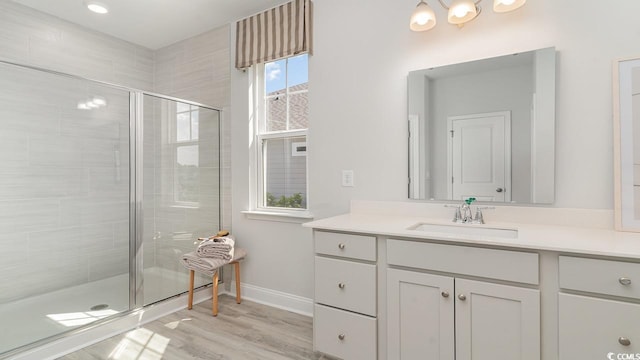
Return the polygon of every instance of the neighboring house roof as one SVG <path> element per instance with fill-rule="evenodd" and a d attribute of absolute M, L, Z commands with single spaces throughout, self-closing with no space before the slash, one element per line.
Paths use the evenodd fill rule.
<path fill-rule="evenodd" d="M 269 131 L 286 130 L 286 104 L 284 90 L 280 90 L 266 94 L 268 96 L 278 95 L 267 101 L 267 112 L 269 121 L 267 125 Z M 308 92 L 304 92 L 290 95 L 289 104 L 290 108 L 289 118 L 290 124 L 289 129 L 301 129 L 308 128 Z M 289 88 L 290 93 L 302 90 L 308 90 L 308 83 L 303 83 Z"/>

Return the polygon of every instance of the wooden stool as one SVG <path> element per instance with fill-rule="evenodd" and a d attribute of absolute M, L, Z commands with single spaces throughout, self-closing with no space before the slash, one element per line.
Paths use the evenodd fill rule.
<path fill-rule="evenodd" d="M 212 312 L 213 316 L 217 316 L 218 312 L 218 293 L 219 271 L 221 267 L 227 264 L 234 265 L 235 272 L 236 294 L 236 300 L 237 304 L 241 304 L 240 275 L 240 262 L 246 255 L 246 250 L 237 248 L 235 251 L 235 258 L 229 262 L 221 262 L 221 265 L 215 269 L 215 273 L 213 275 L 213 285 Z M 191 310 L 193 305 L 194 282 L 195 270 L 190 270 L 189 292 L 188 297 L 188 309 Z"/>

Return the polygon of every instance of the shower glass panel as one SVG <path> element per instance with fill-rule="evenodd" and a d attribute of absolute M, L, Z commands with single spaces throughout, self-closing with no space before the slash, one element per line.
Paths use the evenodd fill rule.
<path fill-rule="evenodd" d="M 0 353 L 39 340 L 62 333 L 129 309 L 129 213 L 130 193 L 129 154 L 130 92 L 119 88 L 52 73 L 0 63 L 0 232 Z"/>
<path fill-rule="evenodd" d="M 143 157 L 143 259 L 144 275 L 143 304 L 147 305 L 186 291 L 188 286 L 188 272 L 179 262 L 181 255 L 194 250 L 196 238 L 214 235 L 219 229 L 220 216 L 219 128 L 219 111 L 185 102 L 181 102 L 144 94 L 143 101 L 144 114 L 143 129 L 144 144 Z M 212 282 L 211 278 L 198 275 L 195 286 L 201 286 Z"/>

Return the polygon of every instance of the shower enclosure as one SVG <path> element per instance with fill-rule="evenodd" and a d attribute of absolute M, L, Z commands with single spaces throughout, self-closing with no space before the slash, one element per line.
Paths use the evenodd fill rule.
<path fill-rule="evenodd" d="M 185 292 L 188 284 L 188 272 L 177 262 L 182 253 L 193 250 L 195 238 L 218 232 L 220 221 L 220 112 L 208 106 L 26 66 L 0 61 L 0 335 L 0 357 L 35 343 L 40 344 L 99 320 L 116 316 Z M 212 279 L 200 277 L 196 285 L 205 286 Z"/>

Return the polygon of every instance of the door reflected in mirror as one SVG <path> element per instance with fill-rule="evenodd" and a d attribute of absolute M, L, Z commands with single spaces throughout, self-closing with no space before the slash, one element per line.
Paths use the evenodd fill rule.
<path fill-rule="evenodd" d="M 615 203 L 616 229 L 626 231 L 640 231 L 640 86 L 640 58 L 616 61 L 614 71 L 614 97 L 614 115 L 615 119 L 614 140 L 615 162 Z"/>
<path fill-rule="evenodd" d="M 551 204 L 554 200 L 555 134 L 555 48 L 547 48 L 538 50 L 434 68 L 412 71 L 408 76 L 409 164 L 409 199 L 460 200 L 471 197 L 484 201 Z"/>

